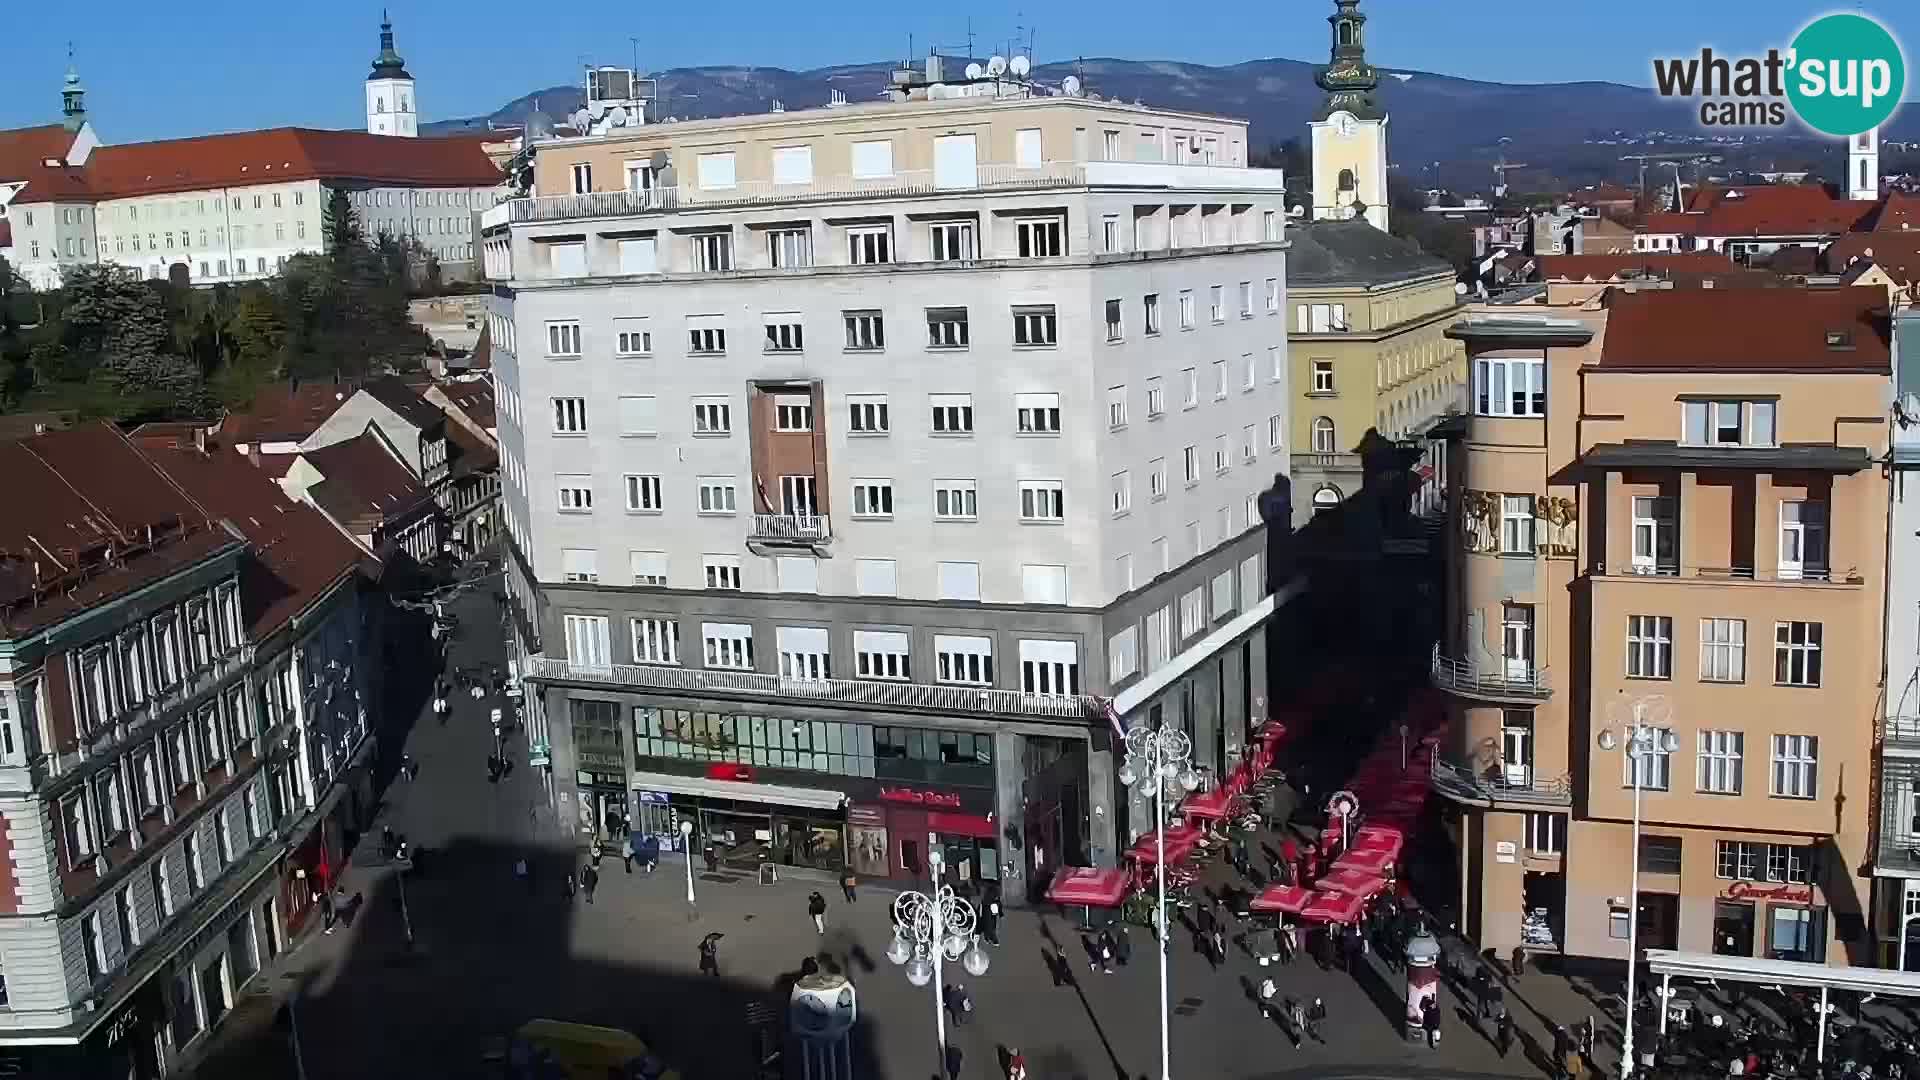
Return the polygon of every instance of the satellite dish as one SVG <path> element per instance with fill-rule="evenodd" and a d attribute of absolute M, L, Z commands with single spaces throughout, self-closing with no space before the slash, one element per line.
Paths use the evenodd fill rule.
<path fill-rule="evenodd" d="M 970 62 L 965 69 L 965 74 L 968 79 L 979 79 L 982 75 L 984 71 L 983 67 L 977 62 Z"/>
<path fill-rule="evenodd" d="M 621 127 L 626 125 L 629 116 L 625 107 L 616 105 L 608 112 L 608 120 L 613 127 Z"/>
<path fill-rule="evenodd" d="M 1061 87 L 1062 92 L 1068 96 L 1079 96 L 1083 88 L 1081 80 L 1076 75 L 1068 75 L 1062 80 Z"/>
<path fill-rule="evenodd" d="M 595 100 L 589 103 L 588 110 L 591 116 L 595 120 L 599 120 L 605 114 L 607 107 L 604 101 L 599 100 Z"/>
<path fill-rule="evenodd" d="M 666 169 L 669 165 L 670 161 L 669 156 L 665 150 L 656 150 L 651 157 L 650 164 L 653 170 L 658 171 Z"/>
<path fill-rule="evenodd" d="M 1465 296 L 1468 291 L 1468 286 L 1463 282 L 1456 282 L 1455 288 L 1456 295 Z"/>
<path fill-rule="evenodd" d="M 987 75 L 997 78 L 1008 70 L 1008 63 L 1004 57 L 997 55 L 992 55 L 989 60 L 986 69 Z"/>
<path fill-rule="evenodd" d="M 590 125 L 590 116 L 586 109 L 581 109 L 574 113 L 571 117 L 572 126 L 577 130 L 583 132 L 587 131 Z"/>
<path fill-rule="evenodd" d="M 1009 69 L 1016 78 L 1025 78 L 1031 70 L 1031 63 L 1029 57 L 1022 55 L 1016 55 L 1009 61 Z"/>

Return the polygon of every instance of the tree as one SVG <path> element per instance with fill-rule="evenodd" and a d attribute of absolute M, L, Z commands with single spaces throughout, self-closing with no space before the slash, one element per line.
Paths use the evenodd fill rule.
<path fill-rule="evenodd" d="M 365 235 L 358 215 L 352 206 L 345 191 L 340 189 L 333 189 L 330 193 L 322 224 L 322 234 L 329 254 L 345 248 L 359 247 L 365 245 Z"/>
<path fill-rule="evenodd" d="M 62 289 L 66 300 L 57 350 L 43 353 L 49 372 L 62 382 L 83 381 L 116 394 L 124 408 L 120 418 L 148 415 L 180 417 L 205 417 L 211 404 L 198 365 L 175 351 L 176 341 L 163 295 L 124 267 L 108 264 L 70 266 L 63 272 Z"/>

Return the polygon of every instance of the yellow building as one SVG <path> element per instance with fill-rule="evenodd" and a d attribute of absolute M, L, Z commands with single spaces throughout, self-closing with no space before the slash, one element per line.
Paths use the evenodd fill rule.
<path fill-rule="evenodd" d="M 1289 334 L 1292 398 L 1292 452 L 1299 518 L 1334 505 L 1357 490 L 1363 480 L 1360 447 L 1370 430 L 1392 439 L 1416 434 L 1433 419 L 1460 407 L 1466 375 L 1463 347 L 1444 335 L 1460 309 L 1452 266 L 1421 251 L 1417 245 L 1355 218 L 1289 227 L 1288 300 L 1293 310 Z"/>

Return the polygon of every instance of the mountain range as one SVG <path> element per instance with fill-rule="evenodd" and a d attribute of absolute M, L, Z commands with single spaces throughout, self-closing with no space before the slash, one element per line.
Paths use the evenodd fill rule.
<path fill-rule="evenodd" d="M 1394 157 L 1404 170 L 1411 162 L 1493 160 L 1503 152 L 1534 157 L 1623 136 L 1641 138 L 1652 132 L 1711 134 L 1697 126 L 1693 104 L 1661 98 L 1650 89 L 1606 82 L 1515 85 L 1384 67 L 1379 96 L 1391 115 L 1390 140 Z M 1090 93 L 1130 102 L 1243 117 L 1250 122 L 1253 149 L 1307 134 L 1306 126 L 1324 96 L 1313 80 L 1317 64 L 1282 58 L 1259 59 L 1226 66 L 1091 57 L 1075 62 L 1036 65 L 1033 80 L 1054 88 L 1068 75 L 1077 75 Z M 678 68 L 654 74 L 661 98 L 659 114 L 691 118 L 767 112 L 777 100 L 790 110 L 826 104 L 835 89 L 852 101 L 873 100 L 886 86 L 895 62 L 874 62 L 797 71 L 768 67 L 715 66 Z M 513 100 L 486 116 L 426 125 L 422 133 L 445 133 L 494 125 L 522 126 L 536 111 L 557 123 L 584 104 L 581 86 L 543 87 Z M 1908 109 L 1894 127 L 1920 138 L 1920 110 Z M 1817 153 L 1823 141 L 1783 130 L 1778 142 L 1802 142 Z M 1647 147 L 1608 145 L 1599 159 L 1645 151 Z M 948 71 L 958 71 L 966 62 L 948 58 Z"/>

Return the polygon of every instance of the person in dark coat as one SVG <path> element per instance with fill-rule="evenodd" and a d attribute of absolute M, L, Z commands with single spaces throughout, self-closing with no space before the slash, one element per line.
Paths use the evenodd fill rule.
<path fill-rule="evenodd" d="M 1422 1024 L 1430 1050 L 1437 1049 L 1441 1035 L 1442 1013 L 1435 998 L 1428 998 L 1422 1006 Z"/>
<path fill-rule="evenodd" d="M 1506 1057 L 1511 1048 L 1514 1035 L 1513 1019 L 1510 1014 L 1502 1010 L 1498 1016 L 1495 1035 L 1495 1046 L 1502 1060 Z"/>
<path fill-rule="evenodd" d="M 710 933 L 699 943 L 700 969 L 701 973 L 717 977 L 719 974 L 717 958 L 718 954 L 718 941 L 722 935 L 718 933 Z"/>
<path fill-rule="evenodd" d="M 594 865 L 589 865 L 584 870 L 582 876 L 583 889 L 587 903 L 592 905 L 600 877 L 599 870 Z"/>
<path fill-rule="evenodd" d="M 816 928 L 817 933 L 824 934 L 824 918 L 827 908 L 826 902 L 821 893 L 816 890 L 809 895 L 808 902 L 808 913 Z"/>

